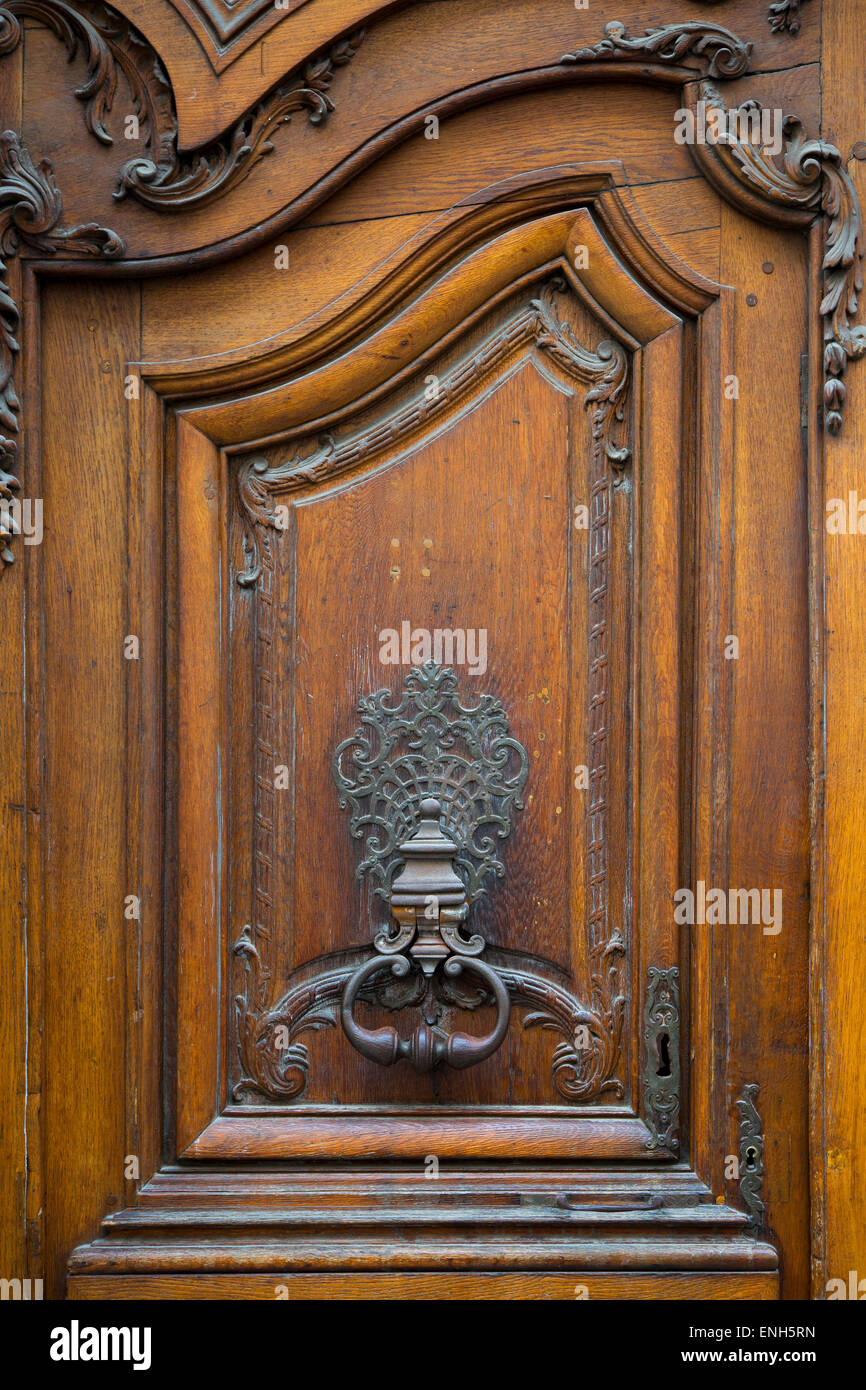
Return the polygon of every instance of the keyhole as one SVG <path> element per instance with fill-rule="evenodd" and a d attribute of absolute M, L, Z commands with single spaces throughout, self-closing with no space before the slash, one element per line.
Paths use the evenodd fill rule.
<path fill-rule="evenodd" d="M 745 1158 L 745 1166 L 747 1170 L 754 1171 L 756 1167 L 757 1149 L 751 1146 L 746 1149 Z"/>
<path fill-rule="evenodd" d="M 671 1074 L 671 1068 L 669 1048 L 669 1034 L 663 1033 L 657 1038 L 657 1045 L 659 1064 L 657 1070 L 657 1076 L 662 1077 L 669 1077 Z"/>

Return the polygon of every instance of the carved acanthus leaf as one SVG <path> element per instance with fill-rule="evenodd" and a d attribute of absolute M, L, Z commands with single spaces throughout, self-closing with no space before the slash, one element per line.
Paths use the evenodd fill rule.
<path fill-rule="evenodd" d="M 741 181 L 759 190 L 770 201 L 823 214 L 824 252 L 822 265 L 823 297 L 820 307 L 824 325 L 824 373 L 823 406 L 825 428 L 832 434 L 840 433 L 846 389 L 842 379 L 848 361 L 866 354 L 866 327 L 855 323 L 862 289 L 863 223 L 858 197 L 839 150 L 827 141 L 806 138 L 801 121 L 793 116 L 786 117 L 783 127 L 785 142 L 781 165 L 768 146 L 742 136 L 741 122 L 732 127 L 722 96 L 710 82 L 701 83 L 700 92 L 709 113 L 718 112 L 717 158 Z M 747 116 L 761 111 L 757 102 L 744 102 L 738 109 Z"/>
<path fill-rule="evenodd" d="M 563 1039 L 556 1047 L 552 1060 L 554 1086 L 559 1094 L 571 1101 L 590 1101 L 608 1092 L 623 1095 L 623 1085 L 616 1075 L 627 999 L 621 985 L 621 964 L 625 956 L 625 946 L 619 931 L 614 931 L 604 951 L 602 972 L 594 978 L 591 1006 L 584 1005 L 566 989 L 554 983 L 529 965 L 497 967 L 516 1005 L 534 1010 L 524 1016 L 523 1027 L 528 1029 L 536 1026 L 559 1033 Z"/>
<path fill-rule="evenodd" d="M 73 7 L 64 0 L 9 0 L 0 13 L 0 54 L 11 52 L 20 39 L 19 16 L 29 16 L 46 24 L 64 44 L 71 59 L 81 48 L 89 67 L 86 81 L 75 93 L 85 104 L 86 128 L 105 145 L 113 144 L 105 122 L 116 98 L 118 70 L 125 77 L 140 124 L 139 137 L 146 152 L 129 160 L 120 172 L 115 197 L 131 194 L 150 207 L 174 211 L 206 203 L 235 187 L 272 148 L 271 136 L 297 112 L 305 110 L 311 125 L 322 125 L 335 108 L 329 91 L 336 72 L 351 60 L 365 35 L 362 29 L 311 57 L 298 71 L 290 74 L 238 120 L 225 136 L 185 156 L 179 154 L 177 119 L 172 91 L 161 61 L 146 40 L 126 18 L 105 4 L 80 2 Z"/>
<path fill-rule="evenodd" d="M 18 15 L 36 19 L 51 29 L 64 44 L 70 61 L 81 49 L 87 62 L 87 79 L 74 93 L 85 105 L 85 123 L 89 131 L 104 145 L 113 143 L 104 123 L 116 97 L 118 69 L 122 72 L 129 86 L 134 111 L 140 122 L 140 135 L 147 147 L 155 149 L 172 143 L 176 126 L 171 88 L 162 65 L 150 45 L 126 18 L 101 3 L 71 5 L 62 0 L 7 0 L 5 12 L 7 24 L 0 23 L 0 52 L 10 52 L 17 42 Z"/>
<path fill-rule="evenodd" d="M 768 20 L 771 29 L 775 32 L 786 31 L 792 35 L 796 35 L 800 31 L 801 21 L 801 7 L 805 0 L 777 0 L 769 5 Z"/>
<path fill-rule="evenodd" d="M 67 228 L 61 227 L 62 202 L 50 162 L 43 160 L 36 167 L 15 131 L 5 131 L 0 137 L 0 254 L 5 257 L 16 254 L 23 243 L 44 254 L 54 254 L 61 246 L 66 253 L 114 258 L 123 254 L 123 243 L 113 232 L 96 224 L 89 224 Z M 14 367 L 19 348 L 17 337 L 19 311 L 7 283 L 5 262 L 0 259 L 0 425 L 14 435 L 19 431 L 18 411 L 20 404 L 14 385 Z M 11 470 L 17 455 L 17 441 L 0 434 L 0 561 L 3 567 L 15 559 L 8 543 L 15 530 L 15 521 L 9 504 L 20 483 Z"/>
<path fill-rule="evenodd" d="M 619 60 L 624 59 L 645 60 L 650 57 L 664 63 L 678 64 L 689 58 L 698 58 L 705 64 L 704 71 L 708 76 L 730 78 L 739 76 L 747 70 L 752 46 L 724 27 L 699 21 L 667 25 L 646 30 L 642 36 L 630 37 L 621 21 L 609 21 L 605 27 L 605 38 L 594 45 L 563 55 L 561 63 L 582 63 L 600 60 Z"/>
<path fill-rule="evenodd" d="M 306 111 L 310 125 L 322 125 L 336 107 L 329 93 L 336 71 L 350 62 L 365 36 L 362 29 L 311 58 L 298 73 L 290 75 L 237 122 L 227 135 L 189 156 L 180 157 L 175 146 L 161 162 L 141 157 L 129 161 L 121 172 L 116 198 L 130 193 L 146 205 L 165 210 L 183 210 L 209 202 L 239 184 L 272 148 L 271 137 L 280 126 L 288 123 L 294 113 Z"/>

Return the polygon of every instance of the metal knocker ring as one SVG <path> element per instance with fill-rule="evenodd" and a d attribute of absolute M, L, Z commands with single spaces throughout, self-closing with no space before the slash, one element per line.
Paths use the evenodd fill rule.
<path fill-rule="evenodd" d="M 484 1037 L 460 1032 L 450 1034 L 435 1026 L 425 1023 L 420 1024 L 409 1038 L 403 1039 L 392 1025 L 371 1031 L 361 1028 L 353 1017 L 354 1002 L 367 979 L 384 967 L 389 967 L 394 975 L 401 977 L 408 973 L 411 963 L 403 956 L 378 956 L 364 963 L 347 981 L 342 998 L 341 1017 L 343 1029 L 350 1042 L 361 1054 L 382 1065 L 391 1065 L 405 1057 L 417 1071 L 428 1072 L 444 1064 L 461 1070 L 477 1064 L 497 1050 L 506 1035 L 510 1017 L 510 997 L 502 980 L 491 967 L 476 958 L 451 956 L 442 967 L 447 975 L 455 977 L 465 968 L 478 974 L 492 991 L 497 1009 L 497 1018 L 493 1030 Z"/>

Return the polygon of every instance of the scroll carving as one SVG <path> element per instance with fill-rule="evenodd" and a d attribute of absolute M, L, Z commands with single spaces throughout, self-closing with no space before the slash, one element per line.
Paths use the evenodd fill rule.
<path fill-rule="evenodd" d="M 15 132 L 6 130 L 0 137 L 0 255 L 7 259 L 25 245 L 40 253 L 52 255 L 60 248 L 67 254 L 113 258 L 123 254 L 123 243 L 113 232 L 94 223 L 67 228 L 61 226 L 62 201 L 49 160 L 42 160 L 37 167 Z M 19 347 L 16 334 L 20 314 L 7 281 L 5 260 L 0 259 L 0 426 L 15 436 L 19 430 L 19 402 L 14 383 L 14 369 Z M 4 567 L 15 559 L 9 544 L 16 527 L 9 504 L 21 484 L 13 470 L 17 456 L 17 440 L 0 433 L 0 562 Z"/>
<path fill-rule="evenodd" d="M 312 962 L 313 974 L 292 984 L 274 1005 L 268 1006 L 269 971 L 248 925 L 233 946 L 233 953 L 244 967 L 243 990 L 234 998 L 241 1077 L 232 1089 L 237 1103 L 256 1096 L 279 1102 L 291 1102 L 303 1095 L 309 1078 L 310 1054 L 302 1035 L 337 1027 L 343 990 L 362 959 L 360 951 L 347 963 Z M 508 950 L 498 953 L 497 970 L 516 1008 L 524 1009 L 523 1028 L 538 1027 L 561 1035 L 551 1059 L 552 1079 L 557 1094 L 570 1102 L 590 1102 L 607 1093 L 623 1095 L 622 1082 L 615 1076 L 626 1004 L 619 964 L 626 951 L 619 932 L 613 934 L 607 950 L 607 967 L 601 1011 L 582 1003 L 566 986 L 551 979 L 529 958 Z M 371 984 L 360 992 L 365 1001 L 389 1010 L 421 1005 L 426 981 L 418 974 Z M 484 987 L 469 987 L 452 981 L 443 989 L 441 1002 L 472 1010 L 490 1002 Z"/>
<path fill-rule="evenodd" d="M 76 94 L 85 103 L 87 127 L 104 143 L 112 143 L 104 122 L 115 96 L 118 70 L 124 75 L 141 121 L 145 153 L 128 161 L 119 173 L 116 197 L 130 195 L 153 209 L 179 212 L 205 204 L 236 187 L 271 149 L 274 132 L 302 110 L 313 125 L 323 125 L 335 108 L 330 91 L 338 70 L 352 60 L 365 33 L 360 31 L 327 47 L 279 82 L 220 138 L 182 157 L 178 149 L 176 115 L 170 85 L 157 55 L 133 26 L 110 7 L 95 0 L 8 0 L 0 12 L 0 54 L 10 52 L 20 40 L 19 15 L 37 18 L 52 28 L 72 55 L 80 45 L 87 53 L 88 79 Z M 823 419 L 830 434 L 841 430 L 846 364 L 866 352 L 865 330 L 854 322 L 861 288 L 862 225 L 855 191 L 837 148 L 823 141 L 804 139 L 800 125 L 791 116 L 784 171 L 747 143 L 728 152 L 734 179 L 727 179 L 720 191 L 737 204 L 737 183 L 779 208 L 807 209 L 824 220 L 825 238 L 823 316 L 825 341 Z M 707 78 L 739 78 L 748 70 L 752 45 L 721 25 L 698 21 L 663 25 L 632 36 L 621 21 L 608 22 L 602 40 L 561 56 L 559 65 L 654 62 L 686 74 L 694 61 Z M 803 0 L 778 0 L 768 8 L 771 28 L 796 34 Z M 695 156 L 708 177 L 717 151 L 695 150 Z M 753 200 L 743 199 L 747 212 L 758 216 Z M 324 461 L 315 456 L 309 467 Z"/>
<path fill-rule="evenodd" d="M 336 108 L 329 92 L 337 70 L 351 61 L 364 37 L 364 30 L 334 44 L 305 63 L 300 72 L 290 75 L 233 126 L 225 137 L 181 159 L 173 142 L 169 157 L 162 162 L 140 157 L 128 162 L 122 170 L 116 197 L 130 193 L 147 206 L 170 211 L 183 210 L 209 202 L 238 185 L 273 147 L 270 139 L 279 127 L 289 123 L 294 113 L 305 112 L 310 125 L 321 126 Z"/>
<path fill-rule="evenodd" d="M 577 50 L 562 57 L 562 63 L 580 63 L 600 60 L 643 59 L 650 57 L 665 63 L 678 64 L 686 58 L 697 58 L 704 63 L 706 75 L 713 77 L 732 78 L 742 75 L 747 69 L 752 48 L 751 43 L 744 42 L 729 30 L 721 26 L 699 22 L 672 24 L 646 30 L 642 36 L 630 37 L 621 21 L 609 21 L 605 27 L 605 37 L 593 46 Z"/>
<path fill-rule="evenodd" d="M 828 142 L 806 138 L 801 121 L 789 115 L 784 122 L 785 147 L 780 165 L 763 145 L 742 138 L 724 124 L 712 156 L 701 155 L 710 174 L 714 157 L 741 182 L 759 191 L 772 204 L 823 214 L 824 252 L 822 267 L 823 293 L 820 310 L 823 320 L 824 356 L 823 416 L 826 429 L 835 436 L 841 430 L 846 388 L 842 379 L 848 362 L 866 354 L 866 327 L 855 322 L 862 290 L 863 222 L 858 197 L 839 150 Z M 709 111 L 726 112 L 724 101 L 715 86 L 704 81 L 698 90 Z M 745 102 L 739 110 L 760 112 L 757 102 Z"/>
<path fill-rule="evenodd" d="M 69 4 L 64 0 L 9 0 L 0 13 L 0 54 L 11 52 L 20 39 L 19 15 L 43 21 L 63 42 L 71 59 L 81 46 L 89 63 L 87 81 L 75 93 L 85 104 L 85 122 L 89 131 L 104 145 L 114 143 L 104 124 L 116 97 L 118 71 L 124 75 L 141 125 L 141 139 L 148 154 L 129 159 L 120 172 L 115 197 L 131 195 L 150 207 L 171 211 L 185 210 L 208 202 L 237 186 L 272 148 L 271 136 L 297 112 L 305 111 L 311 125 L 322 125 L 335 108 L 329 91 L 337 71 L 352 59 L 365 34 L 363 30 L 330 45 L 283 79 L 221 138 L 183 157 L 178 150 L 176 114 L 172 90 L 160 59 L 144 38 L 126 18 L 102 3 Z"/>
<path fill-rule="evenodd" d="M 254 887 L 257 921 L 243 932 L 233 948 L 245 967 L 243 992 L 235 998 L 242 1075 L 235 1092 L 289 1102 L 304 1093 L 310 1060 L 301 1034 L 335 1025 L 344 984 L 358 967 L 358 960 L 336 967 L 332 957 L 309 963 L 302 983 L 291 983 L 283 997 L 269 1009 L 267 952 L 275 922 L 269 882 L 272 857 L 274 735 L 273 548 L 270 537 L 276 526 L 275 498 L 359 464 L 473 389 L 517 346 L 532 343 L 589 388 L 583 401 L 592 418 L 589 608 L 591 738 L 588 857 L 591 899 L 586 925 L 591 997 L 583 1002 L 536 961 L 504 949 L 496 953 L 495 967 L 527 1029 L 537 1027 L 560 1035 L 551 1061 L 553 1086 L 564 1100 L 587 1103 L 608 1092 L 623 1094 L 617 1074 L 626 1009 L 625 942 L 618 927 L 610 925 L 607 885 L 607 564 L 612 472 L 624 468 L 631 452 L 619 439 L 628 374 L 628 358 L 622 346 L 608 340 L 594 352 L 582 347 L 558 313 L 557 298 L 567 290 L 565 279 L 557 275 L 449 374 L 441 373 L 439 401 L 412 400 L 395 415 L 338 443 L 330 434 L 311 454 L 300 453 L 269 468 L 264 458 L 241 465 L 237 488 L 247 523 L 252 564 L 238 581 L 254 588 L 257 616 L 257 795 Z M 365 863 L 387 892 L 390 852 L 406 828 L 397 816 L 389 831 L 380 808 L 373 817 L 381 836 L 369 842 Z M 384 1007 L 406 1007 L 405 991 L 418 986 L 389 977 L 385 983 L 367 982 L 362 996 Z M 489 1002 L 483 985 L 448 981 L 441 1002 L 472 1009 Z M 361 771 L 343 791 L 353 809 L 354 832 L 362 837 L 372 808 L 356 789 L 372 790 Z M 495 869 L 495 853 L 461 863 L 468 890 L 477 896 L 483 875 Z M 361 739 L 373 744 L 379 713 L 375 695 L 358 732 L 339 749 L 341 758 Z M 450 793 L 444 783 L 435 793 L 447 808 Z M 508 819 L 508 807 L 496 806 L 493 814 Z M 512 779 L 507 785 L 519 796 L 521 781 Z"/>
<path fill-rule="evenodd" d="M 102 4 L 72 5 L 63 0 L 8 0 L 0 15 L 0 53 L 10 52 L 20 40 L 19 16 L 35 19 L 47 26 L 64 43 L 70 61 L 80 50 L 87 59 L 87 80 L 74 93 L 85 106 L 85 125 L 100 143 L 110 146 L 113 142 L 104 123 L 116 97 L 118 70 L 126 80 L 145 144 L 152 149 L 170 144 L 176 129 L 172 91 L 161 62 L 146 40 L 122 15 Z"/>
<path fill-rule="evenodd" d="M 556 1091 L 568 1101 L 589 1101 L 609 1092 L 622 1096 L 623 1086 L 615 1074 L 619 1057 L 626 1005 L 623 977 L 626 949 L 621 933 L 615 929 L 604 944 L 593 967 L 590 1004 L 584 1004 L 569 991 L 554 983 L 529 964 L 500 967 L 499 971 L 516 1005 L 532 1010 L 523 1017 L 523 1028 L 539 1027 L 559 1034 L 561 1038 L 552 1055 L 552 1075 Z"/>

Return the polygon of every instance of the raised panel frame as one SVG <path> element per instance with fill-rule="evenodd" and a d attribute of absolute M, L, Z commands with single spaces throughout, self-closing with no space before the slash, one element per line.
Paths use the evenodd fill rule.
<path fill-rule="evenodd" d="M 226 992 L 220 946 L 220 893 L 212 894 L 212 863 L 221 862 L 218 766 L 224 730 L 224 590 L 228 576 L 227 529 L 231 460 L 236 452 L 280 436 L 274 425 L 309 430 L 303 415 L 305 397 L 344 411 L 359 386 L 324 361 L 304 377 L 247 395 L 250 374 L 274 376 L 272 348 L 265 363 L 231 361 L 209 373 L 208 389 L 243 382 L 226 400 L 183 402 L 184 364 L 141 364 L 150 404 L 145 416 L 166 440 L 166 482 L 178 492 L 169 509 L 176 518 L 177 633 L 169 635 L 180 660 L 177 754 L 181 792 L 176 809 L 191 843 L 201 846 L 197 865 L 185 867 L 178 880 L 178 920 L 196 924 L 181 942 L 168 930 L 169 950 L 178 950 L 176 1071 L 166 1107 L 168 1154 L 217 1162 L 240 1158 L 312 1158 L 337 1144 L 347 1157 L 403 1157 L 431 1151 L 455 1157 L 513 1154 L 515 1142 L 526 1144 L 527 1157 L 670 1160 L 671 1154 L 646 1148 L 652 1134 L 639 1114 L 582 1108 L 565 1116 L 492 1119 L 449 1117 L 421 1133 L 410 1119 L 319 1116 L 299 1138 L 297 1116 L 227 1108 L 220 1054 L 201 1046 L 201 1037 L 224 1037 Z M 530 279 L 544 267 L 561 269 L 592 308 L 634 345 L 636 445 L 658 462 L 647 479 L 643 514 L 653 513 L 672 544 L 660 548 L 655 532 L 651 552 L 656 563 L 645 572 L 649 596 L 663 629 L 641 637 L 641 700 L 653 708 L 666 687 L 657 652 L 676 639 L 677 614 L 668 597 L 679 585 L 679 510 L 682 430 L 660 429 L 659 400 L 667 400 L 679 420 L 683 335 L 696 329 L 643 287 L 649 265 L 662 283 L 665 298 L 702 307 L 702 352 L 706 370 L 724 349 L 719 336 L 725 321 L 717 310 L 726 293 L 661 256 L 631 215 L 626 199 L 611 189 L 609 171 L 558 168 L 491 190 L 426 243 L 427 262 L 441 270 L 444 240 L 455 264 L 434 285 L 445 310 L 475 282 L 478 294 L 507 294 L 515 268 Z M 656 790 L 642 812 L 648 822 L 668 826 L 667 864 L 678 864 L 679 794 L 656 769 L 679 766 L 679 690 L 667 692 L 671 714 L 655 748 L 641 743 L 641 778 Z M 640 894 L 657 905 L 654 921 L 643 922 L 639 979 L 650 964 L 686 964 L 663 910 L 680 878 L 646 850 L 640 858 Z M 375 373 L 387 347 L 409 338 L 418 353 L 411 309 L 394 323 L 387 321 L 355 350 L 360 361 L 367 352 Z M 712 1071 L 699 1064 L 685 1084 L 694 1107 L 708 1094 Z M 592 245 L 591 274 L 575 277 L 569 257 L 575 244 Z M 723 439 L 719 404 L 690 383 L 704 411 L 718 413 L 713 438 Z M 329 347 L 346 327 L 336 316 L 315 327 Z M 632 1002 L 632 1035 L 642 1033 L 642 997 Z M 199 557 L 186 582 L 183 554 Z M 349 312 L 350 331 L 356 332 L 362 316 L 357 308 Z M 570 209 L 540 215 L 542 206 L 570 204 Z M 401 264 L 418 266 L 418 247 Z M 208 691 L 204 720 L 199 707 L 201 692 Z M 172 1075 L 175 1042 L 166 1053 Z M 632 254 L 637 245 L 643 251 L 637 268 Z M 417 302 L 430 311 L 423 290 Z"/>

